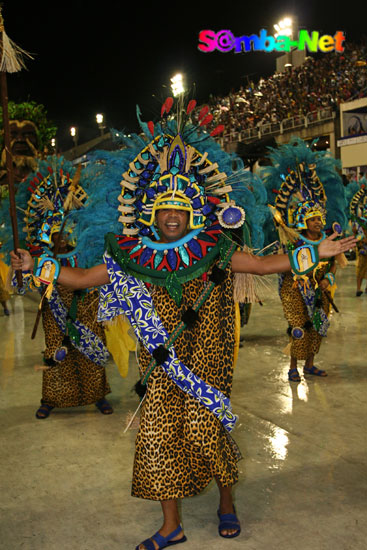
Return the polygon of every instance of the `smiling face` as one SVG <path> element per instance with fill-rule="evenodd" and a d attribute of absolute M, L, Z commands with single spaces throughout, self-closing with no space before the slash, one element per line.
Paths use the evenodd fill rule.
<path fill-rule="evenodd" d="M 306 220 L 307 227 L 306 234 L 310 234 L 311 238 L 315 237 L 319 238 L 321 236 L 321 232 L 323 227 L 323 223 L 321 217 L 319 216 L 315 216 Z"/>
<path fill-rule="evenodd" d="M 160 209 L 156 211 L 156 221 L 158 230 L 160 237 L 160 242 L 170 243 L 180 239 L 186 234 L 189 218 L 188 211 L 168 208 L 166 209 Z"/>

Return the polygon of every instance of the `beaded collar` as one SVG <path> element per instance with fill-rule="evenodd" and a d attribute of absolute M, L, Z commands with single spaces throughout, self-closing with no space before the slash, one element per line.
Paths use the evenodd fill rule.
<path fill-rule="evenodd" d="M 167 243 L 162 249 L 161 244 L 145 239 L 110 233 L 106 234 L 106 250 L 120 266 L 124 271 L 148 283 L 166 287 L 170 294 L 174 292 L 181 292 L 181 285 L 188 281 L 201 276 L 207 272 L 218 256 L 223 258 L 232 243 L 232 239 L 223 233 L 223 228 L 217 223 L 213 223 L 210 227 L 199 232 L 193 232 L 188 240 L 184 239 L 175 243 Z"/>

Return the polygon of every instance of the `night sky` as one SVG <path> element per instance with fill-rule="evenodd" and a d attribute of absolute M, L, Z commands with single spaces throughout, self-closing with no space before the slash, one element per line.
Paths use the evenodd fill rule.
<path fill-rule="evenodd" d="M 45 104 L 49 117 L 58 127 L 58 142 L 65 148 L 73 146 L 68 128 L 73 125 L 79 128 L 79 142 L 98 136 L 95 115 L 98 111 L 104 113 L 107 126 L 128 132 L 137 130 L 135 110 L 138 103 L 142 111 L 144 120 L 157 119 L 162 103 L 169 93 L 170 77 L 177 72 L 184 73 L 193 98 L 205 103 L 210 94 L 226 94 L 253 80 L 257 82 L 260 76 L 268 76 L 274 72 L 276 54 L 255 52 L 237 54 L 216 52 L 204 54 L 198 50 L 198 36 L 201 29 L 230 29 L 235 36 L 258 34 L 261 28 L 266 28 L 269 34 L 274 35 L 273 24 L 285 15 L 297 15 L 300 27 L 310 31 L 317 30 L 322 34 L 334 34 L 336 30 L 344 30 L 348 42 L 360 42 L 366 31 L 365 15 L 352 10 L 345 4 L 346 13 L 333 1 L 240 1 L 226 0 L 220 8 L 209 8 L 215 3 L 204 1 L 170 2 L 101 2 L 93 5 L 88 1 L 36 2 L 20 2 L 8 0 L 2 5 L 6 32 L 11 39 L 34 56 L 34 60 L 27 61 L 27 71 L 8 76 L 8 99 L 17 102 L 31 100 Z"/>

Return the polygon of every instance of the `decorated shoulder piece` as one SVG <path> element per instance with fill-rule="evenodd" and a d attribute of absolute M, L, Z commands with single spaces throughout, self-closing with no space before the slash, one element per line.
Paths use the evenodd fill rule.
<path fill-rule="evenodd" d="M 33 272 L 23 272 L 24 291 L 19 293 L 23 294 L 26 289 L 42 291 L 42 298 L 38 309 L 41 310 L 44 297 L 45 298 L 50 298 L 59 275 L 60 269 L 60 262 L 56 259 L 48 256 L 46 254 L 34 259 L 34 265 Z M 13 277 L 12 286 L 16 287 L 17 283 L 15 277 Z"/>
<path fill-rule="evenodd" d="M 54 283 L 57 279 L 59 275 L 60 269 L 60 265 L 58 261 L 54 258 L 49 257 L 45 256 L 41 256 L 40 258 L 36 258 L 33 272 L 35 277 L 39 282 L 43 284 L 50 285 Z"/>
<path fill-rule="evenodd" d="M 318 249 L 315 245 L 307 243 L 303 243 L 295 248 L 288 250 L 288 255 L 290 260 L 292 272 L 297 276 L 302 276 L 315 269 L 318 264 L 319 260 Z"/>

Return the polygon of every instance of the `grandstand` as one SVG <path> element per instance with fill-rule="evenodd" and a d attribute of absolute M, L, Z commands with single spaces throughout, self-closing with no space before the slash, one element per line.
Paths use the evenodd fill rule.
<path fill-rule="evenodd" d="M 367 145 L 367 45 L 347 44 L 344 53 L 331 53 L 305 58 L 303 63 L 298 66 L 286 66 L 281 73 L 275 72 L 269 79 L 261 78 L 256 85 L 252 82 L 227 96 L 211 98 L 210 106 L 214 116 L 212 126 L 223 124 L 225 129 L 219 140 L 224 148 L 230 151 L 237 151 L 239 142 L 243 151 L 245 145 L 248 150 L 261 150 L 261 145 L 270 139 L 280 144 L 288 143 L 292 136 L 297 136 L 306 141 L 317 141 L 316 148 L 330 151 L 333 156 L 341 159 L 344 173 L 353 170 L 357 175 L 366 172 Z M 351 140 L 354 131 L 358 134 L 358 142 Z M 346 119 L 355 121 L 347 125 Z"/>

